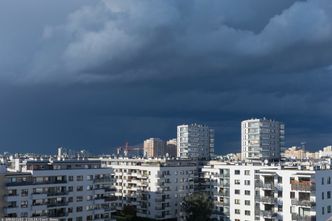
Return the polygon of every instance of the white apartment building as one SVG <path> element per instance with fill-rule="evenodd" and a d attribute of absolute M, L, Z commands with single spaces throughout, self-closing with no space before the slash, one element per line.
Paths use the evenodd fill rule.
<path fill-rule="evenodd" d="M 283 123 L 276 121 L 263 118 L 264 119 L 254 119 L 246 120 L 241 122 L 241 150 L 242 160 L 275 160 L 280 159 L 281 151 L 284 146 L 285 131 L 285 127 Z"/>
<path fill-rule="evenodd" d="M 116 190 L 115 195 L 117 198 L 116 205 L 118 210 L 120 210 L 126 205 L 134 205 L 137 211 L 137 216 L 158 220 L 173 219 L 177 218 L 181 220 L 182 215 L 180 204 L 184 197 L 194 192 L 194 178 L 196 175 L 196 163 L 188 160 L 145 159 L 138 159 L 118 158 L 114 159 L 110 158 L 102 159 L 104 167 L 111 168 L 113 172 L 112 175 L 115 181 L 114 186 Z"/>
<path fill-rule="evenodd" d="M 191 124 L 187 125 L 179 125 L 177 128 L 177 156 L 182 159 L 209 159 L 213 156 L 214 152 L 214 130 L 209 128 L 208 126 L 197 124 Z"/>
<path fill-rule="evenodd" d="M 224 221 L 228 220 L 235 221 L 251 221 L 255 220 L 255 172 L 265 167 L 260 165 L 256 166 L 236 165 L 230 165 L 226 163 L 218 161 L 210 161 L 202 170 L 206 183 L 206 191 L 210 194 L 214 201 L 214 206 L 215 206 L 212 218 Z"/>
<path fill-rule="evenodd" d="M 81 221 L 104 220 L 111 220 L 112 214 L 115 210 L 113 202 L 115 200 L 109 168 L 101 168 L 101 161 L 75 160 L 54 161 L 44 160 L 25 160 L 19 164 L 23 165 L 21 171 L 9 171 L 3 173 L 4 198 L 3 217 L 21 217 L 56 218 L 60 221 Z"/>
<path fill-rule="evenodd" d="M 320 163 L 316 165 L 305 164 L 276 166 L 270 165 L 233 164 L 216 161 L 210 161 L 207 165 L 203 167 L 202 171 L 206 180 L 206 191 L 213 197 L 214 203 L 214 210 L 212 218 L 216 220 L 247 221 L 319 221 L 332 220 L 332 171 L 330 167 Z"/>

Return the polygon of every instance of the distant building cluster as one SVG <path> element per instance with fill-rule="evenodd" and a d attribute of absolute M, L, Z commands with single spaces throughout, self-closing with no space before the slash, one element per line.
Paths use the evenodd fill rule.
<path fill-rule="evenodd" d="M 332 219 L 332 146 L 328 146 L 317 152 L 308 152 L 302 147 L 291 147 L 285 150 L 285 127 L 283 123 L 263 118 L 246 120 L 241 123 L 241 152 L 218 156 L 214 153 L 214 130 L 204 125 L 195 124 L 181 125 L 177 126 L 177 138 L 166 141 L 156 138 L 146 139 L 141 147 L 131 147 L 127 146 L 118 148 L 116 155 L 93 156 L 86 151 L 74 151 L 60 147 L 55 156 L 43 156 L 36 154 L 5 154 L 1 157 L 0 174 L 0 217 L 12 218 L 16 217 L 53 218 L 62 221 L 124 220 L 123 213 L 128 210 L 141 219 L 158 220 L 174 220 L 185 221 L 186 212 L 181 206 L 185 198 L 197 192 L 206 194 L 213 203 L 211 221 L 316 221 Z M 144 155 L 140 157 L 120 156 L 120 151 L 143 150 Z"/>

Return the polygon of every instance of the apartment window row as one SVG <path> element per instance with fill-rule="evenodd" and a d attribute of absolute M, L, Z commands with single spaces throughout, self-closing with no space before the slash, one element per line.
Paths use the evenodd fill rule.
<path fill-rule="evenodd" d="M 250 216 L 251 215 L 251 211 L 249 210 L 245 210 L 244 212 L 245 216 Z M 235 214 L 240 215 L 241 213 L 240 209 L 235 209 L 234 212 Z"/>
<path fill-rule="evenodd" d="M 236 205 L 240 205 L 240 199 L 235 199 L 234 202 Z M 244 203 L 246 206 L 250 206 L 250 200 L 245 200 Z"/>
<path fill-rule="evenodd" d="M 240 195 L 240 189 L 235 189 L 234 192 L 236 195 Z M 244 194 L 246 195 L 250 195 L 250 190 L 244 190 Z"/>
<path fill-rule="evenodd" d="M 331 213 L 331 205 L 328 205 L 326 208 L 326 213 L 329 214 Z M 322 207 L 322 215 L 325 215 L 325 207 Z"/>
<path fill-rule="evenodd" d="M 250 174 L 250 170 L 244 170 L 244 175 L 249 176 Z M 235 170 L 234 173 L 236 175 L 241 175 L 241 171 L 239 170 Z"/>
<path fill-rule="evenodd" d="M 331 191 L 327 191 L 326 193 L 326 197 L 327 199 L 331 199 Z M 322 192 L 322 200 L 326 199 L 325 198 L 325 192 Z"/>
<path fill-rule="evenodd" d="M 326 180 L 326 184 L 331 184 L 331 177 L 327 177 Z M 324 185 L 325 183 L 325 177 L 322 177 L 321 180 L 321 184 Z"/>

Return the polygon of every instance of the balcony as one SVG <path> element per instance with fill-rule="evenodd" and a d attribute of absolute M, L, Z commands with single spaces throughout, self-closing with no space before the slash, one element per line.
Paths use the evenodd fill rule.
<path fill-rule="evenodd" d="M 228 190 L 222 190 L 224 191 L 219 191 L 219 195 L 222 196 L 229 197 L 230 193 Z"/>
<path fill-rule="evenodd" d="M 275 186 L 274 183 L 264 183 L 260 181 L 258 182 L 257 183 L 256 181 L 255 186 L 259 188 L 266 189 L 274 190 Z"/>
<path fill-rule="evenodd" d="M 32 217 L 48 217 L 48 214 L 46 213 L 34 213 L 33 212 Z"/>
<path fill-rule="evenodd" d="M 64 201 L 62 202 L 49 202 L 47 205 L 48 208 L 55 207 L 63 207 L 68 205 L 68 203 Z"/>
<path fill-rule="evenodd" d="M 310 192 L 315 190 L 316 188 L 315 183 L 314 183 L 310 181 L 291 181 L 291 189 L 295 191 L 310 191 Z"/>
<path fill-rule="evenodd" d="M 109 177 L 103 177 L 101 178 L 96 178 L 92 181 L 95 183 L 104 183 L 107 182 L 105 183 L 110 182 L 113 180 Z"/>
<path fill-rule="evenodd" d="M 275 212 L 271 210 L 266 210 L 268 211 L 262 211 L 260 212 L 261 216 L 268 218 L 271 218 L 276 216 L 276 213 Z"/>
<path fill-rule="evenodd" d="M 256 199 L 265 204 L 275 204 L 277 202 L 277 198 L 276 200 L 273 196 L 266 196 Z"/>
<path fill-rule="evenodd" d="M 291 199 L 292 205 L 293 205 L 305 207 L 313 207 L 317 204 L 313 201 L 309 200 L 299 200 L 293 199 L 292 201 Z"/>
<path fill-rule="evenodd" d="M 64 212 L 61 212 L 57 213 L 50 213 L 49 212 L 48 217 L 53 217 L 58 218 L 63 217 L 67 217 L 68 213 Z"/>
<path fill-rule="evenodd" d="M 310 215 L 306 215 L 294 213 L 292 213 L 292 220 L 295 221 L 316 221 L 316 216 Z"/>
<path fill-rule="evenodd" d="M 47 192 L 47 196 L 57 196 L 66 195 L 69 193 L 66 191 L 60 191 L 58 192 Z"/>

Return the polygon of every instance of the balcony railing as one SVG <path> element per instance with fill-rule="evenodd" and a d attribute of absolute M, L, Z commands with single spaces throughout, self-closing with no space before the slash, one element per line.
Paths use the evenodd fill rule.
<path fill-rule="evenodd" d="M 290 202 L 292 202 L 292 205 L 294 205 L 306 207 L 312 207 L 316 205 L 317 204 L 313 201 L 309 200 L 298 200 L 294 199 Z"/>
<path fill-rule="evenodd" d="M 256 187 L 264 189 L 274 189 L 275 187 L 274 183 L 264 183 L 260 181 L 255 183 Z"/>
<path fill-rule="evenodd" d="M 60 191 L 58 192 L 47 192 L 47 196 L 55 196 L 66 195 L 69 193 L 66 191 Z"/>
<path fill-rule="evenodd" d="M 265 196 L 257 199 L 261 201 L 260 202 L 268 204 L 275 204 L 277 201 L 277 199 L 272 196 Z"/>
<path fill-rule="evenodd" d="M 291 181 L 291 189 L 297 191 L 314 191 L 316 188 L 315 183 L 314 183 L 310 181 Z"/>
<path fill-rule="evenodd" d="M 112 182 L 111 181 L 113 180 L 109 177 L 105 177 L 101 178 L 96 178 L 92 181 L 95 183 Z"/>
<path fill-rule="evenodd" d="M 67 206 L 68 204 L 68 203 L 64 201 L 65 202 L 56 202 L 48 203 L 47 205 L 48 209 L 50 207 L 58 207 Z"/>
<path fill-rule="evenodd" d="M 306 215 L 294 213 L 292 213 L 292 220 L 295 221 L 316 221 L 316 217 L 312 215 Z"/>
<path fill-rule="evenodd" d="M 275 212 L 271 210 L 266 210 L 268 211 L 261 211 L 261 216 L 271 218 L 276 216 L 276 213 Z"/>

